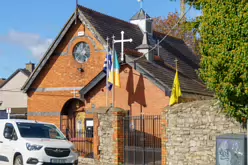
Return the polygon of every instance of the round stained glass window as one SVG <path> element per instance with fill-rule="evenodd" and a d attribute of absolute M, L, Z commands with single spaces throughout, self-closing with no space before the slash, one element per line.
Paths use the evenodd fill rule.
<path fill-rule="evenodd" d="M 89 59 L 90 55 L 90 48 L 88 44 L 84 42 L 80 42 L 76 44 L 73 50 L 73 55 L 76 61 L 80 63 L 84 63 L 85 62 Z"/>

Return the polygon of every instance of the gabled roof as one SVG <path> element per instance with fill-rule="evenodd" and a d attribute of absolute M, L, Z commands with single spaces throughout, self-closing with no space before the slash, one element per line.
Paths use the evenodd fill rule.
<path fill-rule="evenodd" d="M 17 69 L 13 74 L 4 81 L 4 83 L 0 84 L 0 88 L 1 88 L 6 84 L 14 77 L 16 76 L 14 75 L 16 75 L 20 72 L 21 72 L 28 77 L 29 77 L 31 73 L 29 73 L 31 72 L 25 69 Z"/>
<path fill-rule="evenodd" d="M 178 61 L 178 67 L 180 74 L 179 74 L 181 81 L 183 91 L 188 92 L 201 94 L 206 95 L 210 95 L 201 80 L 197 77 L 196 71 L 199 67 L 199 57 L 195 56 L 193 53 L 182 40 L 169 36 L 167 36 L 160 45 L 159 51 L 159 55 L 163 62 L 152 62 L 148 61 L 144 58 L 137 61 L 137 66 L 139 66 L 140 70 L 150 76 L 150 80 L 160 85 L 166 91 L 170 91 L 171 89 L 175 73 L 175 59 L 179 60 Z M 121 31 L 125 31 L 124 38 L 132 38 L 133 42 L 129 43 L 125 43 L 125 48 L 131 50 L 135 50 L 138 46 L 142 45 L 143 33 L 137 25 L 112 17 L 87 8 L 82 6 L 78 6 L 79 19 L 88 27 L 93 34 L 102 44 L 106 44 L 106 39 L 107 37 L 111 38 L 114 34 L 115 39 L 120 39 L 121 35 Z M 72 24 L 75 18 L 74 13 L 70 19 L 60 33 L 46 53 L 22 89 L 26 92 L 29 88 L 50 57 L 57 46 L 61 40 Z M 161 40 L 165 35 L 157 32 L 153 32 L 152 35 L 150 34 L 147 35 L 149 46 L 153 46 L 156 44 L 157 40 Z M 81 90 L 81 93 L 87 93 L 93 86 L 97 84 L 98 80 L 102 79 L 103 74 L 100 74 L 89 84 L 85 88 Z M 121 44 L 116 44 L 115 48 L 118 54 L 121 50 Z M 126 54 L 130 61 L 133 57 L 130 54 Z M 140 17 L 145 13 L 143 10 L 141 10 L 139 16 Z M 131 63 L 128 64 L 134 67 Z M 172 70 L 168 69 L 172 67 Z"/>
<path fill-rule="evenodd" d="M 125 47 L 130 49 L 134 49 L 142 43 L 143 36 L 142 32 L 138 26 L 111 16 L 106 15 L 88 8 L 82 6 L 78 6 L 80 11 L 83 15 L 90 23 L 98 33 L 104 40 L 108 37 L 110 40 L 109 42 L 111 43 L 112 36 L 114 35 L 116 40 L 122 39 L 121 38 L 121 31 L 125 31 L 124 36 L 126 38 L 132 38 L 134 42 L 131 42 L 125 43 Z M 121 45 L 116 43 L 115 48 L 117 52 L 121 52 Z M 112 44 L 110 44 L 111 48 Z"/>
<path fill-rule="evenodd" d="M 135 14 L 130 20 L 138 20 L 142 19 L 151 18 L 141 7 L 140 11 Z"/>
<path fill-rule="evenodd" d="M 93 88 L 102 80 L 106 77 L 106 73 L 103 71 L 101 72 L 99 73 L 101 74 L 99 74 L 88 84 L 79 91 L 80 95 L 83 96 L 86 94 Z"/>
<path fill-rule="evenodd" d="M 27 92 L 27 91 L 31 85 L 38 75 L 39 73 L 45 65 L 48 60 L 53 53 L 64 36 L 75 20 L 75 13 L 73 13 L 69 20 L 68 20 L 63 28 L 56 38 L 50 46 L 43 57 L 40 61 L 37 66 L 31 74 L 29 78 L 27 80 L 23 86 L 21 90 L 25 91 L 23 92 Z"/>
<path fill-rule="evenodd" d="M 127 64 L 136 70 L 140 73 L 159 88 L 166 93 L 167 96 L 170 96 L 172 89 L 175 74 L 175 70 L 176 69 L 171 66 L 164 63 L 163 60 L 156 60 L 152 62 L 148 61 L 147 61 L 145 57 L 140 58 L 137 62 L 132 61 L 141 55 L 139 52 L 134 52 L 136 51 L 129 52 L 132 50 L 127 50 L 129 51 L 125 51 Z M 184 75 L 184 74 L 179 71 L 180 86 L 183 93 L 197 94 L 205 96 L 213 96 L 213 93 L 207 90 L 204 85 L 200 82 L 189 77 Z M 82 98 L 83 97 L 90 91 L 100 82 L 105 79 L 106 75 L 103 71 L 99 74 L 90 82 L 84 87 L 80 90 L 80 94 Z M 129 54 L 131 55 L 126 55 Z"/>
<path fill-rule="evenodd" d="M 169 95 L 172 90 L 175 73 L 175 69 L 162 61 L 156 60 L 152 62 L 145 59 L 147 58 L 143 57 L 138 60 L 137 60 L 134 64 L 133 59 L 137 57 L 126 55 L 126 60 L 128 64 L 138 71 L 144 74 L 149 80 L 154 82 L 155 86 L 156 85 L 162 90 Z M 212 93 L 208 91 L 202 83 L 187 76 L 183 74 L 183 73 L 179 71 L 179 75 L 180 85 L 182 92 L 199 94 L 200 95 L 212 96 Z"/>
<path fill-rule="evenodd" d="M 115 35 L 115 39 L 121 39 L 121 31 L 125 31 L 125 37 L 132 37 L 133 41 L 133 42 L 129 43 L 125 43 L 125 46 L 131 49 L 135 49 L 136 47 L 142 43 L 142 39 L 143 35 L 138 26 L 119 19 L 109 16 L 103 14 L 88 8 L 79 5 L 78 8 L 79 14 L 79 18 L 84 20 L 80 20 L 84 22 L 102 42 L 100 43 L 104 44 L 106 38 L 109 37 L 110 39 L 110 44 L 111 42 L 111 38 L 114 34 Z M 74 12 L 59 34 L 49 48 L 35 69 L 32 73 L 30 77 L 26 82 L 22 88 L 23 92 L 27 92 L 27 91 L 42 69 L 66 33 L 73 23 L 75 19 L 75 18 Z M 120 52 L 121 48 L 119 44 L 115 46 L 116 52 Z M 112 46 L 111 44 L 110 47 Z"/>

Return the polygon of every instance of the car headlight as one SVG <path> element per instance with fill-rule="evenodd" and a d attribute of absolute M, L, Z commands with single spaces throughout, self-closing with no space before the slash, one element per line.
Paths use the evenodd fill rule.
<path fill-rule="evenodd" d="M 70 151 L 77 153 L 78 152 L 75 146 L 73 145 L 70 149 L 72 150 Z"/>
<path fill-rule="evenodd" d="M 26 143 L 26 146 L 29 151 L 35 151 L 39 150 L 44 146 L 38 145 L 34 145 L 36 144 L 31 145 L 30 143 Z"/>

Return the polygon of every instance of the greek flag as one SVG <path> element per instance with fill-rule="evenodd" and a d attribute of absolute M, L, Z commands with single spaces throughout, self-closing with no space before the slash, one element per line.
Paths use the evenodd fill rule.
<path fill-rule="evenodd" d="M 112 65 L 112 56 L 109 52 L 106 56 L 103 67 L 103 70 L 106 74 L 108 80 L 109 78 L 109 77 Z M 112 83 L 108 82 L 106 85 L 109 91 L 111 91 L 112 87 Z"/>

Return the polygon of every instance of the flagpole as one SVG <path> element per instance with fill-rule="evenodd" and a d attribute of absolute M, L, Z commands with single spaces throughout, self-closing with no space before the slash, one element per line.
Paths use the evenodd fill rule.
<path fill-rule="evenodd" d="M 176 76 L 178 73 L 178 59 L 176 57 L 175 61 L 176 65 Z M 177 104 L 178 102 L 178 97 L 177 95 L 176 102 Z"/>
<path fill-rule="evenodd" d="M 178 71 L 178 61 L 176 57 L 175 61 L 176 65 L 176 71 Z"/>
<path fill-rule="evenodd" d="M 109 73 L 109 58 L 108 60 L 109 56 L 108 58 L 109 54 L 108 55 L 109 51 L 108 53 L 109 42 L 109 38 L 108 37 L 106 38 L 107 42 L 107 46 L 106 50 L 107 54 L 106 59 L 107 57 L 107 66 L 106 81 L 106 107 L 108 107 L 108 79 L 109 75 L 108 77 Z"/>
<path fill-rule="evenodd" d="M 115 36 L 113 34 L 112 41 L 112 60 L 113 72 L 112 70 L 113 78 L 113 85 L 112 89 L 113 87 L 112 92 L 112 106 L 114 109 L 115 105 L 115 73 L 114 75 L 115 69 L 115 55 L 114 44 L 114 40 Z"/>

